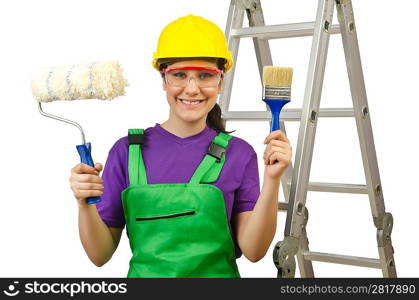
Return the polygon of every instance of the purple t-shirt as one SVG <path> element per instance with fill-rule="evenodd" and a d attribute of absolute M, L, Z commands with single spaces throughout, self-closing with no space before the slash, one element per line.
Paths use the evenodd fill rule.
<path fill-rule="evenodd" d="M 200 133 L 185 138 L 181 138 L 167 131 L 158 124 L 156 126 L 145 129 L 146 143 L 142 148 L 142 153 L 147 176 L 147 184 L 188 183 L 197 168 L 203 159 L 211 142 L 218 133 L 207 125 Z M 257 160 L 257 155 L 252 146 L 242 139 L 233 136 L 230 140 L 226 152 L 226 159 L 218 180 L 211 184 L 217 187 L 222 191 L 225 201 L 230 231 L 234 232 L 231 220 L 232 214 L 253 210 L 260 193 L 259 178 Z M 104 187 L 104 192 L 102 196 L 102 201 L 96 204 L 100 216 L 105 224 L 109 227 L 125 228 L 125 221 L 120 193 L 129 186 L 128 165 L 128 137 L 126 136 L 117 141 L 110 150 L 104 169 L 102 178 Z M 240 256 L 241 252 L 236 243 L 236 257 Z M 235 234 L 232 234 L 234 242 L 236 242 Z"/>

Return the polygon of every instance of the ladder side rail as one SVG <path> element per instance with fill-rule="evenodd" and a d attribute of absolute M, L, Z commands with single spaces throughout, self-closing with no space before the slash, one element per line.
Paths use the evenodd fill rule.
<path fill-rule="evenodd" d="M 260 75 L 261 85 L 263 85 L 263 66 L 272 66 L 273 64 L 271 53 L 269 45 L 269 41 L 265 39 L 261 39 L 257 37 L 252 37 L 253 41 Z M 254 27 L 256 26 L 261 27 L 265 26 L 265 22 L 261 5 L 260 0 L 253 0 L 250 4 L 246 9 L 247 16 L 249 21 L 249 27 Z M 268 111 L 268 106 L 266 106 L 266 107 Z"/>
<path fill-rule="evenodd" d="M 290 253 L 296 255 L 301 277 L 314 277 L 312 262 L 305 259 L 302 253 L 309 251 L 308 246 L 309 242 L 307 237 L 306 226 L 308 219 L 308 211 L 305 205 L 307 195 L 311 165 L 319 108 L 328 48 L 330 33 L 328 30 L 332 23 L 334 7 L 334 2 L 329 0 L 319 0 L 318 5 L 314 29 L 312 45 L 304 98 L 304 101 L 295 157 L 295 165 L 291 185 L 290 196 L 284 234 L 285 238 L 284 243 L 294 243 L 294 239 L 298 239 L 298 247 L 296 253 Z"/>
<path fill-rule="evenodd" d="M 231 37 L 230 33 L 233 28 L 241 28 L 243 23 L 244 13 L 243 7 L 239 5 L 238 0 L 231 0 L 229 10 L 225 33 L 228 44 L 228 47 L 232 53 L 232 56 L 234 63 L 237 61 L 238 51 L 240 43 L 240 38 Z M 222 113 L 227 112 L 229 108 L 230 100 L 232 89 L 233 81 L 235 70 L 236 65 L 234 64 L 232 68 L 229 72 L 225 74 L 222 90 L 218 100 Z"/>
<path fill-rule="evenodd" d="M 292 177 L 293 171 L 293 164 L 292 161 L 285 171 L 282 177 L 281 178 L 281 182 L 283 190 L 284 198 L 286 203 L 289 203 L 290 190 Z M 280 124 L 281 132 L 282 130 L 287 137 L 286 129 L 284 121 L 280 121 Z"/>
<path fill-rule="evenodd" d="M 297 210 L 300 211 L 304 208 L 307 194 L 311 164 L 317 120 L 317 115 L 319 110 L 321 93 L 324 76 L 330 34 L 325 29 L 325 23 L 331 24 L 333 16 L 334 3 L 333 0 L 319 0 L 314 34 L 313 39 L 305 91 L 303 108 L 295 157 L 295 163 L 290 195 L 289 212 L 287 216 L 285 231 L 285 236 L 299 237 L 301 233 L 301 222 L 297 217 Z"/>
<path fill-rule="evenodd" d="M 258 64 L 261 82 L 263 87 L 263 67 L 273 65 L 271 53 L 269 45 L 269 41 L 255 37 L 253 38 L 254 46 Z M 254 1 L 252 5 L 247 9 L 247 13 L 249 21 L 249 26 L 252 27 L 256 26 L 261 27 L 265 26 L 265 20 L 264 22 L 263 12 L 260 1 Z M 293 167 L 291 163 L 281 178 L 281 182 L 282 184 L 285 201 L 287 203 L 289 202 L 290 184 L 292 179 Z M 286 131 L 285 122 L 281 121 L 280 124 L 280 128 L 286 136 Z M 266 104 L 266 111 L 269 112 L 269 108 Z M 270 118 L 273 116 L 269 113 Z M 271 124 L 268 126 L 271 127 Z"/>
<path fill-rule="evenodd" d="M 338 18 L 340 25 L 343 45 L 353 104 L 363 163 L 368 192 L 369 200 L 374 223 L 377 228 L 377 235 L 378 249 L 382 271 L 384 277 L 397 277 L 396 269 L 393 255 L 394 251 L 391 240 L 391 233 L 393 225 L 393 220 L 391 214 L 385 212 L 385 207 L 377 159 L 367 98 L 358 43 L 351 0 L 336 0 L 337 4 Z"/>
<path fill-rule="evenodd" d="M 261 84 L 263 88 L 263 66 L 272 66 L 273 64 L 271 53 L 268 40 L 264 40 L 257 37 L 253 37 L 253 41 L 260 75 Z M 260 27 L 265 26 L 265 22 L 261 5 L 260 0 L 255 0 L 245 9 L 249 20 L 249 27 L 253 27 L 257 26 Z M 289 202 L 290 188 L 289 182 L 291 182 L 292 178 L 293 167 L 291 163 L 281 178 L 281 180 L 284 196 L 287 204 Z M 304 269 L 303 274 L 307 277 L 314 277 L 314 274 L 311 261 L 305 260 L 300 251 L 297 251 L 297 258 L 300 265 L 300 269 Z M 278 276 L 294 276 L 295 272 L 295 267 L 293 266 L 290 271 L 289 268 L 283 268 L 283 271 L 278 273 Z M 309 251 L 308 246 L 308 240 L 305 236 L 305 239 L 302 239 L 303 243 L 300 242 L 301 248 L 305 251 Z M 280 123 L 280 128 L 286 135 L 286 129 L 285 124 L 282 120 Z M 268 105 L 266 105 L 266 110 L 269 111 Z M 272 121 L 270 118 L 269 129 Z M 288 209 L 286 213 L 290 213 Z"/>
<path fill-rule="evenodd" d="M 385 210 L 382 194 L 377 159 L 375 153 L 375 148 L 369 111 L 365 86 L 356 32 L 352 9 L 349 1 L 344 1 L 344 4 L 337 4 L 339 21 L 341 28 L 341 33 L 351 91 L 354 108 L 354 112 L 362 155 L 366 181 L 368 188 L 368 193 L 370 198 L 371 210 L 374 217 L 384 214 Z"/>
<path fill-rule="evenodd" d="M 307 234 L 305 226 L 302 230 L 301 235 L 299 240 L 299 244 L 298 251 L 296 255 L 298 265 L 300 273 L 300 277 L 305 278 L 315 278 L 314 273 L 312 261 L 306 259 L 304 255 L 305 252 L 309 252 L 309 241 L 307 237 Z"/>
<path fill-rule="evenodd" d="M 284 235 L 284 240 L 279 246 L 278 252 L 280 256 L 278 270 L 282 271 L 282 275 L 286 277 L 294 277 L 294 270 L 291 269 L 295 264 L 295 256 L 296 254 L 301 276 L 306 277 L 314 277 L 312 262 L 305 259 L 302 253 L 308 251 L 308 240 L 305 228 L 308 220 L 308 211 L 305 205 L 309 181 L 309 176 L 313 151 L 317 117 L 320 104 L 320 100 L 325 68 L 330 34 L 329 29 L 332 22 L 334 6 L 334 2 L 329 0 L 319 0 L 317 10 L 310 56 L 310 60 L 306 82 L 305 93 L 295 157 L 295 163 L 292 180 L 286 221 Z M 281 259 L 281 255 L 289 258 L 287 259 Z"/>
<path fill-rule="evenodd" d="M 273 62 L 270 48 L 269 41 L 254 37 L 253 40 L 259 71 L 261 83 L 263 87 L 263 66 L 272 66 Z M 256 26 L 261 27 L 266 26 L 265 22 L 262 8 L 261 4 L 259 0 L 252 2 L 246 10 L 249 22 L 249 26 L 252 27 Z M 284 196 L 287 203 L 289 200 L 289 188 L 288 183 L 291 182 L 293 168 L 291 163 L 281 178 Z M 285 124 L 282 120 L 280 123 L 280 129 L 286 134 L 286 129 Z M 269 127 L 270 129 L 272 120 L 271 121 L 272 116 L 270 113 Z M 265 103 L 266 111 L 269 112 L 269 107 Z"/>

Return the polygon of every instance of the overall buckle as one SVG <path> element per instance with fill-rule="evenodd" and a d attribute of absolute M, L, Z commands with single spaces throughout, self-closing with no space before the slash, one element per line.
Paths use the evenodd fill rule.
<path fill-rule="evenodd" d="M 214 143 L 211 143 L 208 149 L 207 153 L 217 159 L 217 163 L 221 161 L 222 155 L 225 154 L 225 148 L 222 147 Z"/>
<path fill-rule="evenodd" d="M 129 133 L 128 138 L 129 145 L 134 144 L 138 144 L 142 146 L 145 142 L 145 135 L 143 134 L 130 134 Z"/>

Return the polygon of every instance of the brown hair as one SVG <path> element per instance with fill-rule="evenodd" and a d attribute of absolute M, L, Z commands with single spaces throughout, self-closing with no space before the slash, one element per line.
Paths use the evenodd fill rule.
<path fill-rule="evenodd" d="M 225 126 L 225 121 L 222 117 L 221 109 L 218 103 L 215 103 L 214 107 L 209 111 L 207 115 L 206 122 L 207 126 L 213 129 L 218 132 L 228 133 L 232 133 L 236 130 L 230 131 L 226 131 Z M 217 64 L 217 68 L 224 71 L 225 69 L 226 60 L 223 58 L 201 57 L 194 57 L 192 58 L 163 58 L 159 59 L 157 63 L 159 66 L 159 70 L 162 70 L 166 68 L 170 65 L 176 62 L 188 60 L 200 59 L 207 61 L 212 62 Z M 164 73 L 161 73 L 162 77 L 164 77 Z"/>

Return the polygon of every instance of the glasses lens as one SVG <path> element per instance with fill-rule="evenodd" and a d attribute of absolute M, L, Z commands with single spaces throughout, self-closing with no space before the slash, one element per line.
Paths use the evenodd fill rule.
<path fill-rule="evenodd" d="M 198 86 L 202 88 L 209 87 L 214 87 L 218 85 L 220 78 L 220 74 L 215 71 L 205 70 L 171 70 L 166 73 L 168 83 L 174 86 L 181 87 L 186 87 L 192 77 Z"/>

